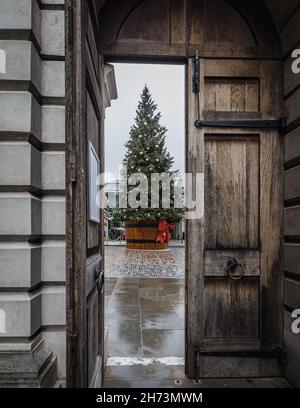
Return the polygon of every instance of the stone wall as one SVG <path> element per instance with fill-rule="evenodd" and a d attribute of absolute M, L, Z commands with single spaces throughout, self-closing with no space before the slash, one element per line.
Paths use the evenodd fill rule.
<path fill-rule="evenodd" d="M 287 352 L 288 364 L 285 371 L 287 379 L 299 387 L 300 385 L 300 341 L 299 334 L 293 333 L 291 326 L 293 319 L 291 315 L 292 311 L 296 309 L 300 309 L 300 75 L 292 72 L 292 61 L 291 54 L 294 49 L 300 49 L 300 6 L 299 1 L 292 2 L 294 7 L 288 17 L 282 24 L 280 29 L 284 56 L 284 82 L 285 104 L 288 123 L 288 131 L 284 140 L 284 148 L 285 152 L 284 161 L 284 201 L 285 205 L 284 214 L 284 317 L 285 325 L 284 336 L 285 348 Z"/>
<path fill-rule="evenodd" d="M 0 384 L 7 385 L 14 380 L 35 386 L 44 386 L 65 376 L 65 146 L 65 117 L 64 98 L 65 94 L 64 39 L 64 0 L 1 0 L 0 27 L 0 50 L 6 66 L 0 73 L 0 308 L 5 319 L 0 336 L 0 358 L 6 363 L 0 367 Z"/>

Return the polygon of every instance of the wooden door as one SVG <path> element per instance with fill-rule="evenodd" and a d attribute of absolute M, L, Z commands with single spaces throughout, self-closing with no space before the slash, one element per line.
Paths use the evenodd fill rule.
<path fill-rule="evenodd" d="M 186 339 L 187 373 L 190 378 L 203 377 L 271 376 L 280 374 L 280 348 L 282 344 L 282 286 L 281 246 L 282 204 L 282 155 L 279 118 L 281 114 L 280 63 L 273 61 L 200 59 L 200 93 L 193 93 L 193 62 L 190 58 L 188 78 L 188 129 L 187 168 L 189 172 L 204 174 L 203 193 L 199 204 L 204 210 L 202 216 L 187 221 L 187 326 Z"/>
<path fill-rule="evenodd" d="M 90 191 L 95 190 L 97 181 L 90 169 L 93 160 L 96 167 L 99 159 L 98 171 L 103 172 L 104 167 L 103 128 L 103 60 L 100 52 L 98 20 L 94 0 L 66 0 L 66 87 L 67 91 L 66 110 L 66 151 L 67 173 L 66 177 L 67 197 L 67 310 L 67 387 L 100 387 L 102 382 L 103 346 L 103 324 L 104 304 L 103 299 L 103 213 L 98 206 L 92 213 L 89 207 L 95 207 L 95 195 L 91 196 Z"/>

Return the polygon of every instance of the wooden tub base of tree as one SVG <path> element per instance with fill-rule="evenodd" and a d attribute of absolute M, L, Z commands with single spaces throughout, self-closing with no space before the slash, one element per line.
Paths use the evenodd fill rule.
<path fill-rule="evenodd" d="M 158 228 L 158 223 L 154 221 L 155 222 L 131 221 L 127 221 L 125 224 L 125 232 L 127 247 L 128 249 L 145 250 L 163 250 L 168 249 L 168 243 L 162 243 L 155 241 L 159 233 Z"/>

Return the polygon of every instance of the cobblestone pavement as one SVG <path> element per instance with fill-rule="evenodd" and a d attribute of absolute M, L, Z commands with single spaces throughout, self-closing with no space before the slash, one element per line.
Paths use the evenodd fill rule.
<path fill-rule="evenodd" d="M 184 247 L 172 247 L 168 250 L 162 251 L 153 251 L 127 250 L 126 247 L 120 246 L 105 246 L 105 271 L 106 277 L 126 277 L 161 278 L 182 278 L 184 275 Z"/>

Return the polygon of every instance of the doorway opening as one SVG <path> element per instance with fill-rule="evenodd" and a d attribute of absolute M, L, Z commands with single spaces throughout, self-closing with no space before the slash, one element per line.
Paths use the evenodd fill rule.
<path fill-rule="evenodd" d="M 184 328 L 185 312 L 185 281 L 184 276 L 185 266 L 185 223 L 182 209 L 169 211 L 160 200 L 159 208 L 152 208 L 151 191 L 148 192 L 149 201 L 147 206 L 138 205 L 135 209 L 122 210 L 120 195 L 124 194 L 124 184 L 120 170 L 121 165 L 127 165 L 128 177 L 134 173 L 146 173 L 149 183 L 148 188 L 152 186 L 150 173 L 177 172 L 181 180 L 185 178 L 185 65 L 130 63 L 113 63 L 118 91 L 118 98 L 107 111 L 105 121 L 105 197 L 107 205 L 105 212 L 105 343 L 106 368 L 104 386 L 148 386 L 161 379 L 159 372 L 170 381 L 178 381 L 184 377 L 184 364 L 185 342 Z M 166 230 L 159 230 L 159 223 L 166 220 Z M 137 199 L 141 201 L 141 194 L 137 194 Z M 164 234 L 170 235 L 160 241 Z"/>
<path fill-rule="evenodd" d="M 282 227 L 283 223 L 282 148 L 282 66 L 280 42 L 270 15 L 262 4 L 254 7 L 246 2 L 239 4 L 221 0 L 197 2 L 166 2 L 138 1 L 122 1 L 122 7 L 117 7 L 113 1 L 106 1 L 99 15 L 99 27 L 92 2 L 79 2 L 78 7 L 67 7 L 66 90 L 66 152 L 67 172 L 66 180 L 67 254 L 67 358 L 68 386 L 96 385 L 101 382 L 99 367 L 103 367 L 102 329 L 97 316 L 102 315 L 103 284 L 103 210 L 99 224 L 95 225 L 95 218 L 87 212 L 86 192 L 90 179 L 97 183 L 88 170 L 87 149 L 91 143 L 99 158 L 98 165 L 103 174 L 103 127 L 104 111 L 111 99 L 109 81 L 104 61 L 183 61 L 187 63 L 186 78 L 186 170 L 196 181 L 186 183 L 187 195 L 195 198 L 195 204 L 186 211 L 186 340 L 185 358 L 187 376 L 194 379 L 229 378 L 279 378 L 283 371 L 281 353 L 283 344 L 282 305 Z M 93 188 L 89 188 L 90 199 L 97 203 Z M 107 76 L 108 87 L 101 86 Z M 73 22 L 80 25 L 74 31 Z M 165 224 L 161 232 L 167 233 Z M 119 142 L 114 149 L 121 149 Z"/>

